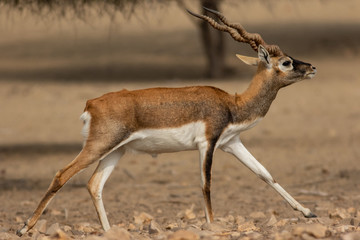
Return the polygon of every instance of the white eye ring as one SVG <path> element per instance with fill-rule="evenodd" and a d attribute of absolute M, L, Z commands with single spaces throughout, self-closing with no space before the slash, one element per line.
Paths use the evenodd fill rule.
<path fill-rule="evenodd" d="M 292 61 L 288 59 L 286 59 L 286 60 L 282 62 L 280 61 L 278 66 L 280 70 L 284 72 L 289 71 L 293 69 Z"/>
<path fill-rule="evenodd" d="M 286 67 L 287 67 L 291 65 L 291 61 L 287 60 L 288 61 L 285 61 L 281 64 Z"/>

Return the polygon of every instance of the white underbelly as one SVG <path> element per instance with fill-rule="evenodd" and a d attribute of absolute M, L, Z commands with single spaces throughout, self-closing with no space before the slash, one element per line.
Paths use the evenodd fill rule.
<path fill-rule="evenodd" d="M 138 131 L 132 134 L 125 142 L 122 146 L 127 150 L 142 153 L 156 154 L 161 153 L 174 152 L 198 149 L 198 144 L 206 141 L 205 132 L 205 124 L 202 122 L 195 122 L 193 123 L 187 124 L 180 127 L 173 128 L 155 129 L 146 129 Z"/>

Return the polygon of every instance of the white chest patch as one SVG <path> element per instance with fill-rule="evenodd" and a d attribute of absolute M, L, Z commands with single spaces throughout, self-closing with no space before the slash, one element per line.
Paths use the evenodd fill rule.
<path fill-rule="evenodd" d="M 123 142 L 121 144 L 125 149 L 136 152 L 143 153 L 148 153 L 153 155 L 158 153 L 175 152 L 189 150 L 194 150 L 198 149 L 198 143 L 206 142 L 205 131 L 205 123 L 200 121 L 198 122 L 191 123 L 175 128 L 153 129 L 146 129 L 138 131 L 134 133 L 127 139 Z"/>
<path fill-rule="evenodd" d="M 255 121 L 239 124 L 232 124 L 230 125 L 226 128 L 225 129 L 219 138 L 219 139 L 216 144 L 215 149 L 219 147 L 223 146 L 236 136 L 237 136 L 242 132 L 247 130 L 253 127 L 259 122 L 263 119 L 262 118 L 258 118 L 254 120 Z"/>

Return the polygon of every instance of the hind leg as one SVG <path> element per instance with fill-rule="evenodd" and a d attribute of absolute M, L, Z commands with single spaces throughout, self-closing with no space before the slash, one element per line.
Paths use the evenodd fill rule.
<path fill-rule="evenodd" d="M 90 179 L 88 183 L 88 189 L 92 199 L 100 221 L 103 228 L 106 231 L 110 229 L 110 226 L 107 217 L 102 198 L 102 193 L 104 185 L 115 167 L 118 161 L 124 153 L 123 149 L 120 149 L 113 152 L 100 161 L 95 171 Z"/>
<path fill-rule="evenodd" d="M 76 158 L 64 168 L 57 172 L 50 185 L 47 191 L 41 200 L 39 204 L 31 217 L 27 220 L 25 224 L 21 229 L 16 232 L 20 236 L 24 234 L 34 226 L 45 209 L 49 203 L 56 194 L 68 180 L 80 171 L 84 169 L 107 154 L 109 150 L 103 147 L 98 147 L 95 143 L 95 145 L 90 144 L 86 144 L 82 150 Z"/>

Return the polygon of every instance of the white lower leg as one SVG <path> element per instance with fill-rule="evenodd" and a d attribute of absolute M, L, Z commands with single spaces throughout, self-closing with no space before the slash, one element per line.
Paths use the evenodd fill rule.
<path fill-rule="evenodd" d="M 210 185 L 211 179 L 207 179 L 207 175 L 206 170 L 207 166 L 206 160 L 208 148 L 208 143 L 206 142 L 207 143 L 199 144 L 200 160 L 200 165 L 201 185 L 202 191 L 204 199 L 204 208 L 206 220 L 207 223 L 211 223 L 213 220 L 213 216 L 211 204 L 210 193 Z"/>
<path fill-rule="evenodd" d="M 302 212 L 305 217 L 317 217 L 307 208 L 305 208 L 299 203 L 288 193 L 277 183 L 274 180 L 271 175 L 247 150 L 241 142 L 240 139 L 235 139 L 228 145 L 223 147 L 223 150 L 232 154 L 236 157 L 246 166 L 262 179 L 275 189 L 292 207 L 294 209 Z"/>
<path fill-rule="evenodd" d="M 96 202 L 94 200 L 95 207 L 97 212 L 102 226 L 104 230 L 104 231 L 108 231 L 110 229 L 110 225 L 108 220 L 107 217 L 103 202 L 101 196 L 99 200 L 98 198 Z"/>
<path fill-rule="evenodd" d="M 269 183 L 269 185 L 273 187 L 291 206 L 293 209 L 298 211 L 302 212 L 305 217 L 316 217 L 310 210 L 310 209 L 304 207 L 298 202 L 277 183 Z"/>
<path fill-rule="evenodd" d="M 205 213 L 206 221 L 207 223 L 211 223 L 211 220 L 207 209 L 205 206 Z"/>
<path fill-rule="evenodd" d="M 96 210 L 100 221 L 103 228 L 106 231 L 110 229 L 110 225 L 107 217 L 102 198 L 102 193 L 104 185 L 115 167 L 118 161 L 123 154 L 123 151 L 115 151 L 107 156 L 99 162 L 99 164 L 90 180 L 89 179 L 88 188 L 91 196 Z"/>

